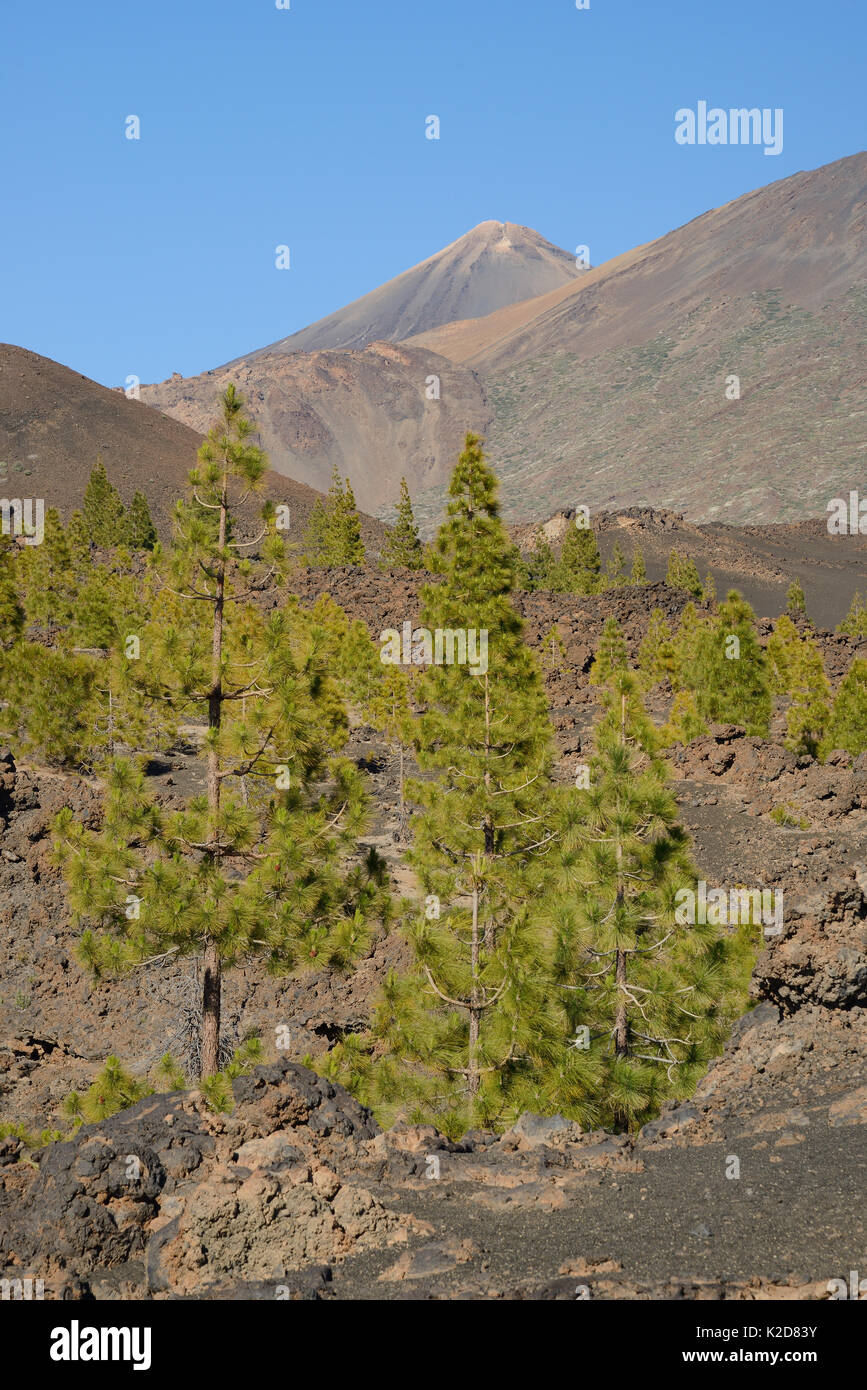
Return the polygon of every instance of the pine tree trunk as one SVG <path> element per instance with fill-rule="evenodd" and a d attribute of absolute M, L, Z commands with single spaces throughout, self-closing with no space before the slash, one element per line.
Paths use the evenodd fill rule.
<path fill-rule="evenodd" d="M 626 952 L 617 949 L 615 975 L 617 991 L 617 1003 L 615 1019 L 615 1048 L 617 1056 L 626 1056 L 628 1051 L 628 1027 L 626 986 L 627 982 L 626 963 Z M 625 885 L 623 873 L 623 850 L 622 843 L 618 835 L 616 846 L 616 867 L 617 879 L 616 902 L 619 910 L 625 896 Z M 623 695 L 621 702 L 621 742 L 625 742 L 626 697 Z"/>
<path fill-rule="evenodd" d="M 201 1043 L 201 1076 L 206 1078 L 215 1074 L 219 1069 L 221 994 L 221 968 L 220 959 L 215 945 L 209 941 L 206 945 L 204 955 L 204 972 Z"/>
<path fill-rule="evenodd" d="M 626 953 L 622 951 L 617 951 L 616 958 L 616 981 L 618 989 L 618 997 L 615 1021 L 615 1048 L 617 1056 L 626 1056 L 628 1052 L 628 1033 L 627 1002 L 625 987 L 627 982 L 626 967 Z"/>
<path fill-rule="evenodd" d="M 485 815 L 483 830 L 484 834 L 484 851 L 486 859 L 493 860 L 495 848 L 495 830 L 490 810 Z M 488 676 L 485 675 L 485 739 L 486 763 L 490 761 L 490 725 L 491 721 L 490 696 Z M 493 920 L 489 918 L 485 925 L 484 942 L 486 951 L 492 952 L 494 948 L 494 925 Z M 491 775 L 489 770 L 486 766 L 485 779 L 486 790 L 490 793 L 491 787 Z"/>
<path fill-rule="evenodd" d="M 615 961 L 615 977 L 617 992 L 617 1003 L 615 1017 L 615 1052 L 617 1057 L 624 1057 L 628 1055 L 629 1047 L 627 984 L 627 952 L 617 949 Z M 625 897 L 625 884 L 623 874 L 623 852 L 622 843 L 618 837 L 616 846 L 617 886 L 616 900 L 619 907 Z M 626 694 L 621 697 L 621 721 L 620 740 L 622 744 L 626 742 Z M 629 1116 L 624 1112 L 618 1112 L 615 1118 L 616 1123 L 626 1129 L 629 1123 Z"/>
<path fill-rule="evenodd" d="M 221 961 L 215 943 L 208 937 L 205 942 L 201 1048 L 201 1071 L 203 1079 L 214 1075 L 219 1069 L 221 993 Z M 223 697 L 221 680 L 222 664 L 222 645 L 225 593 L 225 564 L 224 555 L 227 525 L 227 475 L 224 471 L 221 499 L 219 530 L 219 554 L 214 604 L 212 639 L 211 691 L 209 697 L 208 722 L 209 730 L 220 730 Z M 219 753 L 213 747 L 208 751 L 207 792 L 209 819 L 209 837 L 212 842 L 218 839 L 218 823 L 220 803 Z M 219 863 L 220 851 L 216 844 L 209 854 Z"/>
<path fill-rule="evenodd" d="M 479 1088 L 479 1077 L 478 1060 L 481 1008 L 481 1000 L 479 984 L 479 897 L 478 882 L 474 879 L 473 894 L 471 958 L 471 968 L 472 984 L 469 1019 L 468 1091 L 472 1107 L 474 1107 Z"/>

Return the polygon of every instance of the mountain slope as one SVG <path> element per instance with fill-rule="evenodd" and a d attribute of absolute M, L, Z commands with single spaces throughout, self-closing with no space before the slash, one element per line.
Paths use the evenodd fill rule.
<path fill-rule="evenodd" d="M 828 500 L 862 484 L 867 393 L 863 348 L 867 323 L 867 154 L 862 153 L 753 191 L 591 271 L 578 272 L 571 257 L 514 224 L 486 223 L 442 252 L 318 325 L 217 371 L 142 389 L 143 400 L 199 429 L 219 384 L 237 377 L 249 393 L 275 468 L 324 489 L 333 466 L 350 475 L 361 507 L 383 515 L 396 500 L 398 477 L 406 475 L 422 522 L 429 530 L 441 512 L 444 486 L 465 429 L 483 432 L 501 475 L 504 512 L 512 520 L 533 519 L 579 503 L 594 509 L 649 506 L 683 512 L 692 521 L 752 524 L 791 522 L 824 513 Z M 538 273 L 544 293 L 516 300 Z M 302 351 L 324 341 L 343 343 L 343 347 Z M 477 316 L 445 324 L 444 317 L 458 312 Z M 428 399 L 428 385 L 436 377 L 440 399 Z M 382 340 L 409 334 L 398 346 Z"/>
<path fill-rule="evenodd" d="M 378 342 L 360 351 L 256 354 L 229 366 L 191 378 L 176 377 L 159 385 L 142 387 L 142 400 L 197 429 L 205 429 L 216 393 L 233 380 L 245 395 L 275 470 L 318 489 L 327 489 L 333 466 L 350 479 L 360 508 L 385 515 L 398 500 L 401 474 L 407 477 L 412 494 L 431 489 L 441 495 L 467 428 L 485 432 L 491 424 L 491 411 L 473 372 L 421 348 Z"/>
<path fill-rule="evenodd" d="M 201 433 L 115 390 L 111 390 L 54 361 L 17 346 L 0 343 L 0 458 L 7 466 L 0 471 L 0 490 L 3 494 L 44 499 L 46 507 L 56 507 L 65 518 L 80 505 L 95 458 L 101 455 L 109 476 L 128 505 L 136 488 L 147 494 L 155 524 L 164 538 L 169 534 L 174 503 L 185 491 L 188 472 L 195 464 Z M 317 495 L 312 489 L 272 472 L 266 476 L 265 494 L 290 506 L 290 537 L 300 538 Z M 365 542 L 378 546 L 384 533 L 380 523 L 364 517 Z M 207 428 L 213 416 L 217 392 L 215 385 L 202 405 L 201 428 Z"/>
<path fill-rule="evenodd" d="M 288 337 L 243 357 L 247 361 L 264 354 L 325 349 L 360 349 L 375 341 L 398 341 L 455 320 L 486 315 L 504 305 L 534 297 L 575 280 L 585 273 L 578 269 L 574 257 L 530 229 L 506 222 L 486 221 L 429 258 L 333 314 Z"/>
<path fill-rule="evenodd" d="M 533 300 L 508 306 L 487 316 L 414 335 L 412 341 L 458 361 L 489 371 L 538 356 L 553 348 L 592 353 L 649 340 L 710 295 L 716 300 L 775 290 L 788 302 L 814 313 L 867 277 L 867 153 L 863 152 L 815 170 L 791 176 L 708 212 L 663 237 L 628 252 Z"/>
<path fill-rule="evenodd" d="M 676 509 L 694 520 L 753 524 L 795 520 L 824 513 L 828 500 L 862 484 L 867 393 L 863 346 L 867 326 L 867 155 L 862 153 L 758 190 L 587 273 L 580 281 L 487 317 L 429 332 L 411 340 L 476 370 L 494 413 L 488 443 L 502 471 L 505 511 L 514 518 L 532 518 L 579 502 L 594 507 L 654 506 Z M 422 515 L 434 516 L 441 500 L 433 493 L 420 500 Z M 738 376 L 740 399 L 727 396 L 727 381 Z"/>

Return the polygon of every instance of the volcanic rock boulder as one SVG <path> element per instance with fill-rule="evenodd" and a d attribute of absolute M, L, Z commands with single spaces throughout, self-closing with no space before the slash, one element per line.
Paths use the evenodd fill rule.
<path fill-rule="evenodd" d="M 386 1206 L 359 1182 L 353 1171 L 360 1147 L 380 1132 L 368 1113 L 343 1090 L 286 1060 L 260 1069 L 235 1083 L 235 1109 L 229 1117 L 209 1113 L 196 1093 L 150 1097 L 101 1124 L 84 1126 L 72 1140 L 52 1145 L 41 1153 L 37 1170 L 0 1185 L 0 1263 L 12 1277 L 34 1268 L 58 1296 L 67 1295 L 75 1280 L 101 1296 L 121 1278 L 138 1296 L 203 1294 L 211 1285 L 284 1280 L 306 1265 L 339 1261 L 350 1252 L 406 1239 L 413 1222 Z"/>

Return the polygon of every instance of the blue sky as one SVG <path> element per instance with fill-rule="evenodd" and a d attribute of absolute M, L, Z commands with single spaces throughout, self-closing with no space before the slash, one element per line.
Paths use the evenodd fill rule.
<path fill-rule="evenodd" d="M 0 227 L 0 338 L 48 355 L 108 385 L 200 372 L 296 330 L 373 288 L 489 218 L 521 222 L 568 249 L 587 243 L 594 265 L 750 190 L 865 147 L 863 58 L 867 29 L 863 0 L 731 0 L 726 4 L 596 0 L 580 12 L 570 0 L 296 0 L 284 11 L 271 0 L 153 0 L 143 5 L 42 0 L 7 10 L 0 64 L 4 210 Z M 712 105 L 784 108 L 784 149 L 776 158 L 757 147 L 683 147 L 674 142 L 675 111 L 703 100 Z M 440 116 L 441 140 L 425 139 L 425 117 Z M 275 269 L 275 247 L 290 246 L 291 270 Z M 129 115 L 141 118 L 141 139 L 124 138 Z"/>

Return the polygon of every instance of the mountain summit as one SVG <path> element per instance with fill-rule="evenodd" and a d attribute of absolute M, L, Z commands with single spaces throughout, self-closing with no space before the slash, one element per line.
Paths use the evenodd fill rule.
<path fill-rule="evenodd" d="M 395 342 L 457 320 L 481 317 L 503 307 L 559 288 L 582 274 L 573 255 L 556 246 L 531 229 L 510 222 L 486 221 L 443 249 L 363 297 L 289 337 L 246 355 L 244 361 L 267 353 L 363 348 L 375 341 Z"/>

